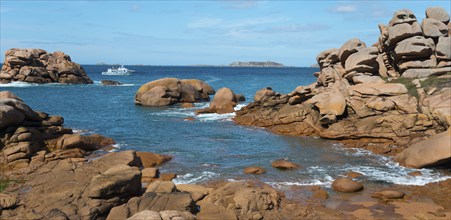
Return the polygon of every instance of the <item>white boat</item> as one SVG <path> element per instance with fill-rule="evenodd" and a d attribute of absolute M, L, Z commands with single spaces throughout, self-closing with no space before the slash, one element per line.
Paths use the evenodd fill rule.
<path fill-rule="evenodd" d="M 133 75 L 131 74 L 135 71 L 124 67 L 124 65 L 120 65 L 122 66 L 117 68 L 111 67 L 113 68 L 108 68 L 107 71 L 103 72 L 102 71 L 102 75 Z"/>

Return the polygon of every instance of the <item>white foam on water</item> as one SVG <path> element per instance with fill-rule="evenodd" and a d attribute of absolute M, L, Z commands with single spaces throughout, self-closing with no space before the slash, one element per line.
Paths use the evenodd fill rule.
<path fill-rule="evenodd" d="M 206 114 L 201 114 L 196 116 L 201 122 L 214 121 L 231 121 L 232 119 L 236 114 L 234 113 L 221 114 L 213 113 L 208 113 Z"/>
<path fill-rule="evenodd" d="M 112 146 L 113 148 L 107 152 L 116 152 L 121 149 L 122 146 L 119 144 L 113 144 Z"/>
<path fill-rule="evenodd" d="M 190 184 L 197 183 L 203 181 L 210 180 L 219 176 L 219 174 L 212 172 L 207 171 L 203 171 L 202 173 L 194 175 L 195 174 L 189 173 L 183 175 L 179 175 L 172 181 L 176 184 Z"/>
<path fill-rule="evenodd" d="M 211 77 L 211 79 L 204 81 L 207 83 L 215 82 L 221 80 L 220 78 L 211 76 L 210 79 Z"/>
<path fill-rule="evenodd" d="M 354 165 L 346 164 L 342 166 L 340 173 L 344 174 L 345 173 L 351 171 L 362 173 L 369 181 L 379 181 L 401 185 L 409 185 L 422 186 L 431 183 L 451 179 L 451 176 L 445 175 L 438 170 L 422 168 L 424 169 L 414 169 L 401 166 L 390 157 L 385 156 L 372 153 L 371 151 L 355 148 L 350 149 L 338 147 L 340 145 L 333 145 L 338 150 L 344 152 L 347 156 L 365 157 L 379 164 L 377 165 L 370 166 L 360 165 Z M 415 171 L 419 171 L 423 174 L 420 176 L 411 176 L 408 174 Z"/>
<path fill-rule="evenodd" d="M 64 84 L 56 83 L 50 83 L 44 84 L 34 83 L 22 82 L 16 81 L 18 82 L 13 82 L 5 84 L 0 84 L 0 87 L 6 87 L 4 88 L 13 87 L 26 87 L 43 86 L 51 86 L 58 85 L 62 85 Z"/>

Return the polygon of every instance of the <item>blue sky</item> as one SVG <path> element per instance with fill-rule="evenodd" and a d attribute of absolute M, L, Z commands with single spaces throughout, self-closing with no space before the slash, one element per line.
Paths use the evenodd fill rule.
<path fill-rule="evenodd" d="M 309 66 L 316 63 L 315 58 L 321 51 L 331 48 L 337 48 L 351 38 L 359 38 L 370 45 L 377 41 L 379 34 L 377 24 L 387 24 L 396 10 L 407 8 L 413 11 L 420 21 L 425 17 L 425 8 L 432 6 L 442 6 L 449 12 L 451 5 L 451 0 L 441 1 L 252 1 L 75 1 L 14 1 L 0 0 L 0 42 L 1 54 L 0 59 L 4 61 L 4 52 L 10 48 L 41 48 L 50 52 L 62 51 L 70 55 L 73 61 L 83 64 L 110 63 L 159 65 L 187 65 L 206 64 L 215 65 L 228 64 L 234 61 L 274 61 L 293 66 Z"/>

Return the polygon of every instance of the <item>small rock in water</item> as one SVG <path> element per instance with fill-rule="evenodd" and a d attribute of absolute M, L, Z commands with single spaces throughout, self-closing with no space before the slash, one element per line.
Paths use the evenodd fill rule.
<path fill-rule="evenodd" d="M 355 178 L 357 178 L 362 176 L 364 175 L 358 172 L 351 171 L 347 173 L 346 176 L 347 176 L 354 179 Z"/>
<path fill-rule="evenodd" d="M 316 199 L 319 199 L 324 200 L 328 199 L 328 195 L 329 196 L 327 192 L 326 191 L 322 189 L 317 189 L 319 190 L 315 190 L 313 193 L 312 197 Z"/>
<path fill-rule="evenodd" d="M 194 104 L 192 103 L 182 103 L 181 106 L 183 108 L 193 108 L 194 106 Z"/>
<path fill-rule="evenodd" d="M 375 192 L 370 196 L 374 198 L 387 199 L 400 199 L 404 197 L 405 195 L 405 193 L 403 192 L 392 190 L 385 190 L 381 191 Z"/>
<path fill-rule="evenodd" d="M 183 119 L 185 120 L 183 121 L 193 121 L 196 119 L 193 117 L 188 117 Z"/>
<path fill-rule="evenodd" d="M 422 176 L 422 175 L 421 171 L 414 171 L 407 174 L 410 176 Z"/>
<path fill-rule="evenodd" d="M 296 169 L 301 167 L 297 164 L 284 159 L 279 159 L 272 162 L 272 167 L 280 169 Z"/>
<path fill-rule="evenodd" d="M 266 173 L 266 170 L 264 168 L 256 166 L 251 166 L 253 167 L 246 167 L 243 171 L 244 173 L 249 174 L 261 174 Z"/>
<path fill-rule="evenodd" d="M 109 86 L 118 85 L 122 85 L 122 83 L 118 81 L 110 80 L 102 80 L 101 83 L 102 85 Z"/>
<path fill-rule="evenodd" d="M 352 180 L 348 178 L 339 178 L 335 180 L 334 180 L 332 184 L 332 188 L 337 191 L 342 192 L 350 193 L 351 192 L 356 192 L 362 190 L 364 188 L 362 184 L 358 182 Z"/>

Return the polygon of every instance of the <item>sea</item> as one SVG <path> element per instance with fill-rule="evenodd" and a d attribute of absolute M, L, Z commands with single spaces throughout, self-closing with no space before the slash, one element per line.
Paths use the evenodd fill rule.
<path fill-rule="evenodd" d="M 171 172 L 178 173 L 174 183 L 202 183 L 218 180 L 228 180 L 239 181 L 245 179 L 259 180 L 278 188 L 293 186 L 301 186 L 316 185 L 330 188 L 332 181 L 350 171 L 362 173 L 365 177 L 363 181 L 374 184 L 388 185 L 392 184 L 411 185 L 422 185 L 451 178 L 447 171 L 435 169 L 411 169 L 400 166 L 390 158 L 373 154 L 365 150 L 341 148 L 337 142 L 316 137 L 301 137 L 277 135 L 261 128 L 241 126 L 232 121 L 234 114 L 213 114 L 195 115 L 194 110 L 208 107 L 209 103 L 196 103 L 194 108 L 182 108 L 178 105 L 167 107 L 142 107 L 134 104 L 134 96 L 139 87 L 148 82 L 166 77 L 173 77 L 183 79 L 201 79 L 217 90 L 223 87 L 228 87 L 238 94 L 244 94 L 246 101 L 237 105 L 236 110 L 251 102 L 256 91 L 269 86 L 279 93 L 288 93 L 301 85 L 309 85 L 317 80 L 313 75 L 317 68 L 259 68 L 217 67 L 147 66 L 125 66 L 136 71 L 132 76 L 105 76 L 100 74 L 111 66 L 99 65 L 82 65 L 88 75 L 95 83 L 91 85 L 78 85 L 13 83 L 0 85 L 0 91 L 9 90 L 16 94 L 33 109 L 64 117 L 66 127 L 73 128 L 75 132 L 86 134 L 98 133 L 112 138 L 117 142 L 115 151 L 129 150 L 146 151 L 170 155 L 174 158 L 160 167 L 160 172 Z M 271 167 L 271 162 L 277 159 L 287 159 L 300 165 L 301 169 L 282 171 Z M 261 166 L 267 170 L 266 174 L 257 175 L 243 174 L 243 169 L 249 166 Z M 117 80 L 123 83 L 119 86 L 102 86 L 101 80 Z M 414 171 L 421 171 L 422 176 L 411 176 L 407 174 Z M 196 120 L 187 120 L 190 116 Z"/>

